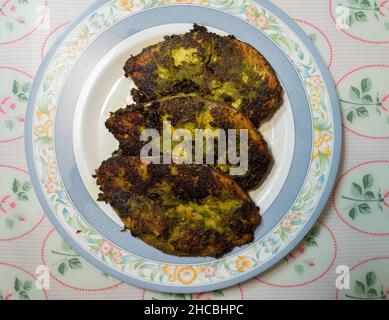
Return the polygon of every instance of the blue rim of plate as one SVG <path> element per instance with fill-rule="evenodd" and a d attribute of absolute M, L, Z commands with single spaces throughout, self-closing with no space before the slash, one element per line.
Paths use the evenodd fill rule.
<path fill-rule="evenodd" d="M 292 205 L 304 182 L 309 167 L 312 141 L 312 129 L 311 113 L 304 88 L 292 64 L 277 46 L 259 31 L 241 20 L 233 16 L 227 16 L 222 12 L 202 7 L 195 7 L 188 11 L 186 7 L 178 6 L 150 9 L 125 18 L 102 33 L 88 48 L 74 65 L 64 84 L 57 107 L 54 134 L 55 146 L 62 146 L 55 149 L 58 166 L 65 188 L 74 205 L 89 224 L 105 238 L 116 245 L 139 256 L 166 263 L 185 264 L 194 264 L 215 260 L 211 258 L 198 258 L 178 257 L 165 254 L 136 238 L 131 236 L 129 232 L 119 232 L 122 228 L 104 213 L 90 194 L 85 186 L 75 160 L 73 140 L 68 138 L 74 133 L 73 128 L 77 101 L 85 81 L 87 77 L 101 58 L 105 56 L 110 49 L 138 31 L 128 30 L 127 25 L 136 25 L 140 30 L 171 23 L 184 23 L 201 20 L 202 25 L 214 27 L 230 33 L 247 42 L 247 37 L 252 36 L 250 43 L 257 48 L 274 67 L 291 103 L 293 115 L 295 132 L 293 157 L 287 178 L 280 192 L 267 210 L 261 213 L 262 217 L 261 225 L 257 229 L 255 233 L 255 241 L 266 235 L 282 218 Z M 252 244 L 237 247 L 223 257 L 239 253 Z"/>
<path fill-rule="evenodd" d="M 305 235 L 311 228 L 319 216 L 326 203 L 332 189 L 336 176 L 340 158 L 341 136 L 340 114 L 337 95 L 332 81 L 327 68 L 325 64 L 309 39 L 301 29 L 285 14 L 279 9 L 267 1 L 255 1 L 274 14 L 293 31 L 306 47 L 315 60 L 325 84 L 326 89 L 329 95 L 331 106 L 334 143 L 331 164 L 331 168 L 327 178 L 324 190 L 313 212 L 303 226 L 290 242 L 263 264 L 253 269 L 234 278 L 219 283 L 194 286 L 173 286 L 151 283 L 129 277 L 120 272 L 114 270 L 98 260 L 79 245 L 57 219 L 46 199 L 37 173 L 33 153 L 33 119 L 35 108 L 35 104 L 39 88 L 44 74 L 56 51 L 68 34 L 87 16 L 108 1 L 107 0 L 98 1 L 93 4 L 65 30 L 48 52 L 35 78 L 31 92 L 28 107 L 26 120 L 26 152 L 29 169 L 34 187 L 43 206 L 50 220 L 65 240 L 86 259 L 97 267 L 119 279 L 127 282 L 147 289 L 171 292 L 193 292 L 214 290 L 232 285 L 248 279 L 267 269 L 281 259 L 299 243 Z M 187 10 L 188 5 L 175 5 L 175 7 L 185 6 Z M 277 70 L 277 65 L 273 62 L 273 66 Z"/>

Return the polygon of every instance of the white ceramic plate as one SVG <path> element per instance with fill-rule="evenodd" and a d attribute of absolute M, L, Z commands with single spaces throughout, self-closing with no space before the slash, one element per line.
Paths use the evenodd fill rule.
<path fill-rule="evenodd" d="M 117 278 L 148 289 L 171 292 L 193 292 L 213 290 L 241 282 L 269 268 L 294 248 L 316 221 L 329 196 L 336 175 L 340 154 L 341 134 L 338 101 L 327 68 L 309 40 L 296 24 L 277 8 L 266 1 L 233 1 L 215 0 L 185 4 L 168 3 L 152 0 L 134 2 L 131 8 L 124 6 L 122 1 L 101 1 L 96 2 L 68 27 L 46 56 L 34 82 L 28 108 L 26 132 L 26 149 L 30 171 L 35 189 L 47 215 L 66 241 L 89 261 L 101 269 Z M 269 176 L 259 189 L 249 194 L 261 208 L 262 221 L 255 233 L 255 241 L 232 251 L 219 259 L 178 257 L 165 254 L 135 238 L 128 232 L 120 232 L 122 225 L 110 207 L 96 202 L 98 190 L 91 176 L 95 169 L 116 149 L 116 142 L 103 126 L 109 113 L 129 102 L 129 91 L 133 83 L 123 77 L 122 65 L 131 53 L 136 54 L 144 47 L 162 39 L 164 35 L 186 32 L 194 22 L 203 25 L 216 32 L 232 34 L 257 48 L 275 69 L 284 89 L 284 104 L 271 120 L 260 128 L 271 147 L 275 163 Z"/>

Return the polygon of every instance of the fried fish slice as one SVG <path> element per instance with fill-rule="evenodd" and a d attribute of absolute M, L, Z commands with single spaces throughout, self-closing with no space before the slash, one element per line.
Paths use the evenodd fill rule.
<path fill-rule="evenodd" d="M 193 93 L 212 100 L 227 103 L 242 112 L 258 127 L 261 120 L 270 116 L 281 104 L 282 88 L 274 71 L 267 61 L 256 49 L 232 36 L 221 36 L 208 31 L 205 27 L 194 25 L 193 29 L 187 33 L 179 35 L 166 36 L 162 42 L 145 48 L 142 52 L 129 58 L 124 65 L 125 76 L 131 78 L 139 89 L 133 91 L 134 99 L 139 102 L 151 101 L 165 96 L 186 93 Z"/>
<path fill-rule="evenodd" d="M 259 210 L 248 196 L 232 179 L 205 165 L 173 165 L 143 164 L 138 157 L 115 156 L 104 161 L 96 171 L 97 182 L 102 192 L 99 196 L 99 200 L 109 203 L 115 210 L 124 223 L 125 227 L 131 231 L 132 235 L 141 239 L 148 244 L 166 253 L 178 256 L 205 256 L 218 257 L 230 251 L 233 247 L 242 245 L 252 241 L 254 232 L 260 221 Z"/>
<path fill-rule="evenodd" d="M 186 95 L 161 99 L 145 105 L 141 104 L 135 104 L 119 110 L 112 114 L 106 121 L 106 127 L 119 142 L 119 154 L 139 156 L 141 149 L 147 142 L 140 141 L 140 136 L 143 129 L 148 128 L 156 128 L 162 137 L 162 121 L 170 121 L 172 131 L 183 128 L 191 131 L 193 141 L 195 137 L 195 129 L 223 129 L 228 138 L 228 129 L 236 129 L 238 134 L 240 129 L 247 129 L 248 135 L 247 163 L 248 165 L 246 173 L 239 175 L 230 175 L 244 190 L 250 190 L 257 187 L 266 175 L 273 160 L 266 142 L 260 133 L 246 116 L 230 106 L 195 96 Z M 213 150 L 204 149 L 204 160 L 206 152 L 215 150 L 214 167 L 225 174 L 229 174 L 232 166 L 236 168 L 239 164 L 232 165 L 228 160 L 224 163 L 218 163 L 217 145 Z M 239 155 L 243 158 L 243 147 L 238 146 Z M 194 164 L 194 158 L 191 153 L 192 160 Z"/>

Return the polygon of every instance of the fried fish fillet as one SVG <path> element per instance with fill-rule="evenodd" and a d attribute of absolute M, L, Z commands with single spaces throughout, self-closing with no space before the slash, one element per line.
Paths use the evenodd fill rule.
<path fill-rule="evenodd" d="M 239 137 L 240 129 L 247 129 L 248 137 L 248 144 L 247 149 L 239 144 L 239 138 L 237 138 L 238 146 L 237 151 L 243 160 L 243 150 L 247 150 L 247 170 L 244 174 L 231 176 L 243 189 L 248 190 L 256 188 L 266 175 L 272 162 L 272 157 L 268 149 L 267 144 L 260 133 L 246 116 L 228 105 L 212 101 L 196 96 L 185 95 L 160 99 L 148 104 L 134 104 L 118 110 L 109 117 L 106 122 L 106 127 L 119 142 L 119 150 L 118 154 L 135 156 L 139 156 L 142 147 L 147 143 L 140 140 L 141 131 L 146 128 L 156 128 L 162 137 L 163 121 L 169 121 L 173 132 L 178 129 L 188 129 L 191 133 L 193 141 L 195 137 L 195 129 L 212 129 L 211 135 L 215 140 L 215 147 L 210 149 L 204 148 L 204 160 L 208 152 L 215 154 L 213 166 L 223 173 L 229 174 L 232 166 L 236 168 L 240 164 L 231 164 L 227 155 L 227 147 L 218 154 L 218 146 L 221 145 L 218 134 L 213 135 L 215 129 L 223 129 L 223 133 L 228 140 L 228 129 L 235 129 Z M 218 156 L 222 156 L 224 151 L 225 158 L 220 158 L 228 161 L 218 161 Z M 190 152 L 191 163 L 195 163 L 194 155 Z M 175 155 L 187 158 L 189 155 Z M 159 143 L 162 145 L 162 138 Z"/>
<path fill-rule="evenodd" d="M 134 101 L 149 101 L 170 95 L 175 95 L 183 93 L 194 93 L 212 100 L 227 103 L 243 113 L 258 127 L 261 120 L 266 118 L 274 112 L 281 104 L 282 88 L 274 71 L 267 61 L 256 49 L 232 36 L 221 36 L 208 31 L 205 27 L 194 25 L 193 29 L 186 34 L 166 36 L 162 42 L 145 48 L 138 54 L 129 58 L 124 65 L 125 76 L 131 78 L 139 89 L 133 91 Z"/>
<path fill-rule="evenodd" d="M 205 165 L 173 165 L 143 164 L 138 157 L 114 156 L 103 162 L 96 172 L 97 182 L 102 192 L 99 196 L 99 200 L 109 203 L 115 210 L 124 223 L 125 227 L 130 230 L 133 236 L 138 237 L 148 244 L 166 253 L 178 256 L 206 256 L 219 257 L 229 251 L 234 247 L 248 243 L 253 240 L 253 234 L 260 221 L 259 210 L 248 196 L 232 179 Z"/>

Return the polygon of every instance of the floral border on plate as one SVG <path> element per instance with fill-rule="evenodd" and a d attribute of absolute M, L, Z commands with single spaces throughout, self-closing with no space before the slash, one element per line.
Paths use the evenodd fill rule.
<path fill-rule="evenodd" d="M 322 278 L 327 275 L 334 265 L 337 258 L 338 251 L 338 247 L 337 243 L 336 238 L 332 230 L 323 222 L 319 219 L 316 225 L 317 228 L 319 226 L 328 233 L 329 237 L 332 241 L 332 256 L 327 267 L 326 265 L 325 267 L 326 268 L 314 277 L 310 279 L 288 284 L 282 283 L 277 283 L 273 281 L 264 279 L 259 276 L 254 278 L 261 284 L 264 284 L 270 287 L 281 288 L 294 288 L 303 287 L 311 284 Z M 297 259 L 292 255 L 297 254 L 302 254 L 304 252 L 299 252 L 302 248 L 304 251 L 304 244 L 298 247 L 287 256 L 283 259 Z M 306 243 L 306 237 L 301 243 Z M 310 234 L 306 235 L 311 237 L 309 238 L 314 238 Z M 318 246 L 315 241 L 313 246 Z M 305 263 L 309 266 L 309 262 Z"/>
<path fill-rule="evenodd" d="M 63 269 L 57 274 L 64 276 L 66 271 L 69 269 L 74 271 L 81 270 L 84 263 L 88 263 L 88 262 L 80 260 L 81 257 L 78 255 L 74 255 L 71 247 L 69 246 L 71 252 L 60 252 L 51 250 L 51 254 L 56 254 L 60 256 L 64 256 L 66 261 L 60 264 L 67 267 L 62 267 Z M 54 272 L 50 270 L 50 276 L 57 282 L 63 286 L 69 289 L 76 290 L 74 291 L 95 292 L 108 291 L 112 289 L 115 289 L 121 286 L 123 282 L 116 280 L 115 283 L 105 286 L 97 287 L 93 288 L 77 286 L 65 281 L 64 279 L 61 280 L 58 275 L 56 276 Z M 43 265 L 48 266 L 48 262 L 46 256 L 47 253 L 46 250 L 50 237 L 52 237 L 56 229 L 51 229 L 45 236 L 41 246 L 40 253 L 40 257 Z M 85 276 L 93 276 L 89 273 L 88 275 L 85 274 Z M 56 267 L 60 270 L 61 266 Z"/>
<path fill-rule="evenodd" d="M 127 276 L 146 282 L 172 286 L 193 286 L 213 284 L 235 278 L 256 268 L 268 260 L 291 241 L 295 237 L 311 216 L 324 189 L 331 165 L 333 147 L 333 125 L 329 97 L 321 74 L 309 51 L 291 30 L 272 13 L 266 10 L 257 3 L 249 0 L 233 0 L 189 1 L 191 5 L 210 7 L 235 15 L 257 27 L 281 48 L 294 64 L 305 86 L 312 113 L 314 132 L 311 160 L 306 179 L 298 197 L 288 213 L 279 224 L 266 236 L 239 254 L 197 265 L 181 265 L 165 264 L 141 258 L 114 246 L 98 234 L 83 218 L 72 205 L 61 182 L 55 157 L 52 131 L 42 134 L 36 130 L 37 126 L 50 124 L 52 128 L 58 99 L 63 84 L 73 65 L 85 49 L 106 29 L 133 13 L 148 8 L 176 4 L 167 0 L 159 1 L 154 0 L 127 2 L 113 0 L 103 5 L 83 20 L 67 37 L 55 53 L 47 69 L 38 92 L 33 120 L 33 150 L 36 163 L 40 162 L 36 170 L 42 186 L 50 182 L 50 188 L 43 189 L 44 194 L 56 217 L 69 233 L 87 252 L 106 265 Z M 106 247 L 115 248 L 116 255 L 104 252 Z M 204 271 L 210 268 L 215 270 L 211 273 Z M 48 167 L 55 170 L 48 173 Z M 120 260 L 116 257 L 120 251 Z"/>

